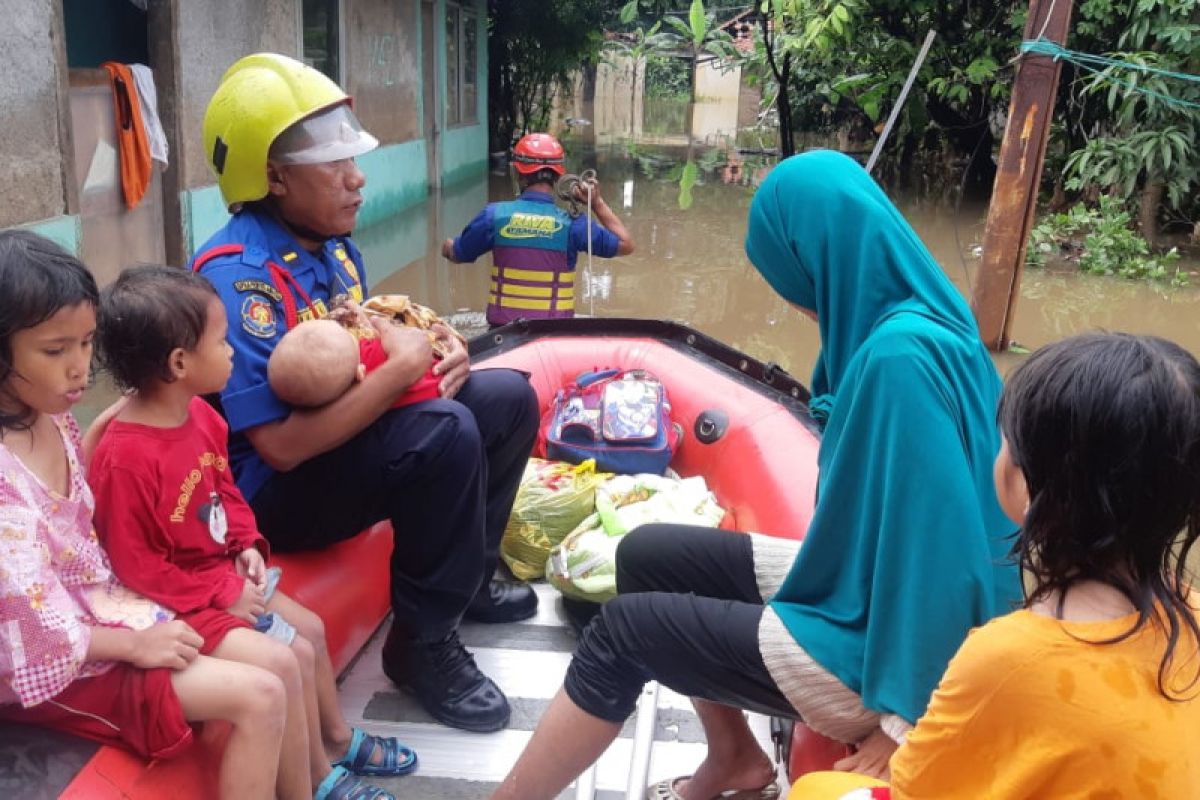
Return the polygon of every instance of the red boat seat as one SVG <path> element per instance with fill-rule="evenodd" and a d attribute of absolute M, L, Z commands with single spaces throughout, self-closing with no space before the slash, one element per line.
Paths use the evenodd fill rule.
<path fill-rule="evenodd" d="M 392 548 L 392 531 L 389 523 L 380 523 L 352 538 L 318 551 L 274 555 L 270 564 L 283 567 L 280 589 L 319 615 L 325 623 L 327 643 L 336 672 L 344 670 L 385 618 L 390 608 L 388 569 Z M 167 797 L 213 797 L 217 796 L 217 769 L 229 726 L 223 723 L 210 723 L 199 727 L 196 745 L 179 758 L 148 763 L 126 751 L 102 746 L 59 797 L 77 800 L 149 800 Z"/>
<path fill-rule="evenodd" d="M 787 778 L 793 782 L 806 773 L 832 770 L 835 762 L 850 755 L 852 751 L 849 746 L 814 731 L 802 722 L 797 722 L 794 726 L 787 767 Z"/>

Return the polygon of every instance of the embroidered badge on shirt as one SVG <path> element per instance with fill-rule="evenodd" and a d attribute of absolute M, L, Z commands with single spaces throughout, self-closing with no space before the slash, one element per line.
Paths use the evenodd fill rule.
<path fill-rule="evenodd" d="M 276 335 L 277 327 L 274 310 L 270 302 L 260 294 L 250 294 L 243 302 L 241 308 L 242 326 L 245 331 L 253 336 L 260 338 L 272 338 Z"/>
<path fill-rule="evenodd" d="M 199 510 L 198 515 L 202 522 L 206 522 L 211 536 L 218 544 L 225 544 L 228 528 L 227 518 L 218 492 L 210 492 L 210 502 L 202 506 Z"/>
<path fill-rule="evenodd" d="M 257 280 L 237 280 L 233 285 L 236 291 L 241 292 L 257 292 L 265 295 L 278 302 L 282 302 L 282 294 L 274 287 L 265 281 Z"/>

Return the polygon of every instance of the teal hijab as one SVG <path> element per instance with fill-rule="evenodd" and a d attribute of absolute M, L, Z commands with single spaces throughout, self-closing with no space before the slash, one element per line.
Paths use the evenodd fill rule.
<path fill-rule="evenodd" d="M 818 502 L 803 545 L 784 583 L 770 603 L 792 635 L 811 657 L 861 696 L 867 708 L 917 721 L 947 664 L 970 629 L 1014 608 L 1021 596 L 1018 572 L 1006 557 L 1014 527 L 999 508 L 992 480 L 992 464 L 1000 444 L 994 416 L 1002 384 L 980 339 L 970 309 L 895 206 L 856 162 L 838 153 L 821 151 L 790 158 L 778 165 L 759 188 L 750 210 L 745 250 L 751 261 L 783 299 L 817 313 L 822 347 L 811 379 L 815 405 L 827 414 L 819 458 Z"/>

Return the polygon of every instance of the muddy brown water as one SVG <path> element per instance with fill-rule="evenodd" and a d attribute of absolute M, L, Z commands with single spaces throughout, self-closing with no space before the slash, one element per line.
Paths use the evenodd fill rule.
<path fill-rule="evenodd" d="M 701 172 L 690 209 L 681 211 L 675 159 L 641 151 L 635 159 L 616 149 L 574 157 L 569 168 L 597 167 L 606 200 L 622 217 L 638 245 L 634 255 L 616 259 L 594 259 L 590 271 L 580 255 L 578 313 L 670 319 L 688 324 L 764 361 L 774 361 L 807 382 L 819 345 L 816 325 L 793 310 L 768 287 L 745 258 L 742 245 L 753 184 L 769 166 L 746 164 L 735 170 L 719 163 Z M 375 276 L 373 291 L 405 292 L 447 314 L 472 333 L 481 330 L 490 266 L 488 255 L 471 265 L 451 265 L 438 255 L 440 240 L 457 232 L 486 201 L 512 197 L 512 179 L 500 172 L 480 181 L 448 189 L 406 215 L 357 234 Z M 1153 334 L 1172 339 L 1200 355 L 1200 274 L 1193 274 L 1190 287 L 1180 288 L 1061 270 L 1026 270 L 1012 328 L 1013 341 L 1030 349 L 1078 332 L 1101 329 Z M 956 286 L 967 295 L 979 266 L 978 247 L 983 235 L 986 207 L 956 207 L 899 200 L 899 206 Z M 996 359 L 1004 371 L 1020 357 L 1005 354 Z"/>

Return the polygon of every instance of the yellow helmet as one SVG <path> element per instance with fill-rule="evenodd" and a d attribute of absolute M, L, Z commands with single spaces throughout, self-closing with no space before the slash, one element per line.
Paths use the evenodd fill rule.
<path fill-rule="evenodd" d="M 294 59 L 279 54 L 259 53 L 239 59 L 226 71 L 206 110 L 203 128 L 205 152 L 227 206 L 263 198 L 268 192 L 266 169 L 268 156 L 290 163 L 322 163 L 361 155 L 379 145 L 377 140 L 361 128 L 350 107 L 351 99 L 337 84 L 318 71 Z M 287 142 L 287 153 L 271 153 L 272 145 L 291 127 L 298 126 L 280 143 Z"/>

